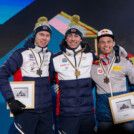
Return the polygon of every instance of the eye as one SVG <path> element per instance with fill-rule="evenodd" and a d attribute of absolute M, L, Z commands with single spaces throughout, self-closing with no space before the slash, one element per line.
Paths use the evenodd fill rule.
<path fill-rule="evenodd" d="M 50 34 L 45 35 L 48 37 L 50 37 Z"/>
<path fill-rule="evenodd" d="M 110 44 L 114 42 L 111 40 L 108 41 L 109 45 Z"/>
<path fill-rule="evenodd" d="M 105 44 L 105 42 L 104 41 L 100 41 L 99 44 Z"/>
<path fill-rule="evenodd" d="M 43 36 L 43 33 L 40 33 L 40 36 Z"/>

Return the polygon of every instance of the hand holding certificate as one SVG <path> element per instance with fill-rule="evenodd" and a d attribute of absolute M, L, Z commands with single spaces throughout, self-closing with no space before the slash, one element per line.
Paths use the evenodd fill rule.
<path fill-rule="evenodd" d="M 18 102 L 19 102 L 25 105 L 25 108 L 22 109 L 33 109 L 34 107 L 34 98 L 35 82 L 33 81 L 23 81 L 21 82 L 10 82 L 10 85 L 12 89 L 14 96 L 14 97 L 17 103 Z M 9 109 L 8 105 L 7 108 L 8 109 Z"/>

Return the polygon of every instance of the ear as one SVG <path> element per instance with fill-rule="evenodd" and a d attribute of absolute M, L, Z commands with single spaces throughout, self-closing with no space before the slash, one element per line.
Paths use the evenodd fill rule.
<path fill-rule="evenodd" d="M 113 43 L 113 48 L 115 45 L 115 40 Z"/>
<path fill-rule="evenodd" d="M 100 48 L 100 46 L 98 42 L 97 43 L 97 47 Z"/>

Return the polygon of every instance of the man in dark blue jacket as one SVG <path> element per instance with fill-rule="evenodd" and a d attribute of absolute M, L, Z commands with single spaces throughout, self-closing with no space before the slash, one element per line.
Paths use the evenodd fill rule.
<path fill-rule="evenodd" d="M 74 15 L 65 35 L 65 39 L 63 39 L 60 45 L 61 51 L 54 55 L 52 62 L 51 70 L 53 70 L 56 74 L 56 81 L 58 85 L 59 83 L 59 88 L 57 96 L 57 106 L 56 113 L 58 117 L 58 126 L 59 134 L 93 134 L 95 125 L 94 112 L 93 96 L 92 91 L 92 81 L 90 77 L 90 72 L 92 64 L 94 58 L 92 53 L 88 51 L 88 52 L 85 51 L 87 46 L 86 44 L 82 43 L 82 33 L 78 24 L 80 18 L 76 15 Z"/>
<path fill-rule="evenodd" d="M 52 57 L 52 53 L 47 49 L 47 46 L 50 40 L 52 31 L 48 23 L 48 21 L 46 17 L 40 17 L 37 22 L 34 29 L 33 34 L 33 38 L 29 38 L 26 42 L 23 48 L 18 49 L 12 53 L 5 63 L 0 67 L 0 90 L 3 96 L 8 103 L 9 106 L 14 116 L 15 133 L 30 134 L 54 134 L 53 125 L 52 103 L 52 99 L 50 87 L 49 76 L 49 67 L 50 61 Z M 14 80 L 17 81 L 35 81 L 35 108 L 33 109 L 22 109 L 26 106 L 17 100 L 15 98 L 8 79 L 11 75 L 14 75 Z"/>

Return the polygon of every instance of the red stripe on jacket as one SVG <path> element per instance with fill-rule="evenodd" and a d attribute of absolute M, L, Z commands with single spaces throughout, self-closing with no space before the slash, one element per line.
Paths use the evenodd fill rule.
<path fill-rule="evenodd" d="M 56 106 L 56 115 L 59 115 L 60 103 L 60 88 L 57 95 Z M 55 77 L 56 82 L 59 86 L 59 82 L 58 75 L 56 72 Z"/>
<path fill-rule="evenodd" d="M 23 81 L 21 70 L 20 68 L 13 76 L 14 81 Z"/>

